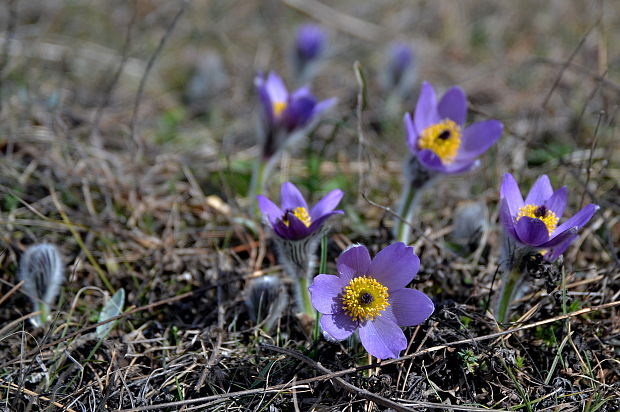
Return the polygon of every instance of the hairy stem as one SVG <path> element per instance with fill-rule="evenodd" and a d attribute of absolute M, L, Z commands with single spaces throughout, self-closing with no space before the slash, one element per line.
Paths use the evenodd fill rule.
<path fill-rule="evenodd" d="M 510 305 L 514 298 L 523 275 L 518 265 L 505 272 L 502 281 L 502 288 L 496 311 L 496 320 L 500 323 L 504 323 L 508 322 L 510 313 L 509 309 Z"/>
<path fill-rule="evenodd" d="M 398 214 L 401 218 L 395 227 L 395 238 L 399 241 L 409 244 L 411 236 L 411 228 L 409 224 L 414 216 L 421 190 L 416 190 L 412 184 L 407 184 L 400 203 Z"/>

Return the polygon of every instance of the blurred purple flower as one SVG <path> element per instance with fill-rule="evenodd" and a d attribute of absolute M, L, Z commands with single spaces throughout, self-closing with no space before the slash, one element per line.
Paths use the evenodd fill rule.
<path fill-rule="evenodd" d="M 388 53 L 387 70 L 385 78 L 385 87 L 389 90 L 399 88 L 403 88 L 410 85 L 415 78 L 414 54 L 409 44 L 402 42 L 396 42 L 391 45 Z"/>
<path fill-rule="evenodd" d="M 467 103 L 465 95 L 461 88 L 457 86 L 450 88 L 437 104 L 434 88 L 428 82 L 424 82 L 416 107 L 414 117 L 409 112 L 404 115 L 404 122 L 407 133 L 407 138 L 410 149 L 424 167 L 437 172 L 450 174 L 466 172 L 477 164 L 477 158 L 487 150 L 501 135 L 503 128 L 502 123 L 496 120 L 488 120 L 475 123 L 465 128 L 464 124 L 467 116 Z"/>
<path fill-rule="evenodd" d="M 262 195 L 257 195 L 258 205 L 260 210 L 268 219 L 275 233 L 280 237 L 289 240 L 299 240 L 308 237 L 319 229 L 329 217 L 335 214 L 342 214 L 343 210 L 334 210 L 344 195 L 340 189 L 335 189 L 331 191 L 325 196 L 310 210 L 303 196 L 294 184 L 287 182 L 281 186 L 281 196 L 282 208 L 279 207 L 266 197 Z"/>
<path fill-rule="evenodd" d="M 298 59 L 306 64 L 319 58 L 320 58 L 324 51 L 326 44 L 327 36 L 323 29 L 316 25 L 312 24 L 304 24 L 298 29 L 295 42 L 295 52 Z"/>
<path fill-rule="evenodd" d="M 567 187 L 562 187 L 554 192 L 547 175 L 541 175 L 532 187 L 524 201 L 514 177 L 508 173 L 503 178 L 500 191 L 500 219 L 507 234 L 521 244 L 537 249 L 550 249 L 550 253 L 546 254 L 548 260 L 553 261 L 559 257 L 576 237 L 578 230 L 590 220 L 599 207 L 594 204 L 589 204 L 563 223 L 557 226 L 567 203 Z"/>
<path fill-rule="evenodd" d="M 343 252 L 338 261 L 338 276 L 323 274 L 316 276 L 313 283 L 309 288 L 312 304 L 316 310 L 323 314 L 320 321 L 322 329 L 331 337 L 337 340 L 347 339 L 358 328 L 361 341 L 368 353 L 380 359 L 397 358 L 402 350 L 407 347 L 407 340 L 400 327 L 417 325 L 426 320 L 434 311 L 434 304 L 424 293 L 406 287 L 418 272 L 420 262 L 412 247 L 407 247 L 403 242 L 397 242 L 383 249 L 372 260 L 366 247 L 362 245 L 354 245 Z"/>
<path fill-rule="evenodd" d="M 262 75 L 257 76 L 255 83 L 260 99 L 262 107 L 261 120 L 261 126 L 263 134 L 263 157 L 268 159 L 275 155 L 289 137 L 297 133 L 304 134 L 320 117 L 321 113 L 333 106 L 337 102 L 335 98 L 330 99 L 319 102 L 310 92 L 308 87 L 302 87 L 293 93 L 289 94 L 281 78 L 271 71 L 266 80 Z"/>

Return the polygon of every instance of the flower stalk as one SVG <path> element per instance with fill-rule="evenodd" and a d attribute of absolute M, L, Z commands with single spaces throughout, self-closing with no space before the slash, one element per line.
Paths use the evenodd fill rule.
<path fill-rule="evenodd" d="M 502 280 L 502 287 L 496 310 L 496 320 L 500 323 L 504 323 L 508 322 L 510 313 L 509 310 L 510 305 L 516 295 L 522 279 L 523 275 L 522 271 L 517 267 L 510 269 L 512 270 L 505 271 Z"/>

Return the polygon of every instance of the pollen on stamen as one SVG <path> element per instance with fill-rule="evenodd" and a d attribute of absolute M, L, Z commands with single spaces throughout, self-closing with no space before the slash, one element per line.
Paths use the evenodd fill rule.
<path fill-rule="evenodd" d="M 539 206 L 530 204 L 524 206 L 520 208 L 515 221 L 519 221 L 521 218 L 526 216 L 531 218 L 535 218 L 540 220 L 544 223 L 547 228 L 549 236 L 551 236 L 557 226 L 559 219 L 554 212 L 549 209 L 544 205 Z"/>
<path fill-rule="evenodd" d="M 290 213 L 291 213 L 301 221 L 306 227 L 310 227 L 311 223 L 311 218 L 309 214 L 307 209 L 304 207 L 298 207 L 296 208 L 286 212 L 282 220 L 284 224 L 288 226 L 289 225 L 289 221 L 287 217 L 289 212 Z"/>
<path fill-rule="evenodd" d="M 418 141 L 418 147 L 421 149 L 428 149 L 434 152 L 441 159 L 443 164 L 449 164 L 453 162 L 456 156 L 461 143 L 461 133 L 460 126 L 450 119 L 446 119 L 438 123 L 430 126 L 423 130 Z"/>
<path fill-rule="evenodd" d="M 274 102 L 273 105 L 273 110 L 276 117 L 280 116 L 282 112 L 286 109 L 287 105 L 287 103 L 285 102 Z"/>
<path fill-rule="evenodd" d="M 347 287 L 345 287 L 342 297 L 342 302 L 343 310 L 354 320 L 371 320 L 378 316 L 381 316 L 382 312 L 390 305 L 388 301 L 388 288 L 372 277 L 363 276 L 352 279 Z"/>

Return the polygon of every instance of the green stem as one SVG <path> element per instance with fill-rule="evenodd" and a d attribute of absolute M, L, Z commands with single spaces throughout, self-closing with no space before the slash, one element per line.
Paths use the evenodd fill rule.
<path fill-rule="evenodd" d="M 496 320 L 500 323 L 504 323 L 508 322 L 510 312 L 509 309 L 511 303 L 517 291 L 520 281 L 522 278 L 522 274 L 517 265 L 517 266 L 511 269 L 503 280 L 502 289 L 496 312 Z"/>
<path fill-rule="evenodd" d="M 300 276 L 297 284 L 298 290 L 298 294 L 301 298 L 301 301 L 303 306 L 302 310 L 312 318 L 315 316 L 315 311 L 312 305 L 308 288 L 308 282 L 306 276 Z"/>
<path fill-rule="evenodd" d="M 415 210 L 419 193 L 419 191 L 416 191 L 412 184 L 409 181 L 406 185 L 404 193 L 401 202 L 398 215 L 404 220 L 399 220 L 399 221 L 395 228 L 395 236 L 397 240 L 405 243 L 408 245 L 411 237 L 411 228 L 409 225 L 413 217 Z"/>
<path fill-rule="evenodd" d="M 256 196 L 263 193 L 264 186 L 264 182 L 266 175 L 266 171 L 268 162 L 263 159 L 262 156 L 258 156 L 253 170 L 252 177 L 248 198 L 250 210 L 250 215 L 256 216 L 259 214 L 258 205 L 256 198 Z"/>
<path fill-rule="evenodd" d="M 323 236 L 321 239 L 321 255 L 319 269 L 319 274 L 325 274 L 327 269 L 327 236 Z M 313 336 L 315 343 L 319 339 L 320 335 L 320 330 L 319 323 L 320 315 L 318 311 L 315 311 L 315 319 L 314 336 Z"/>

